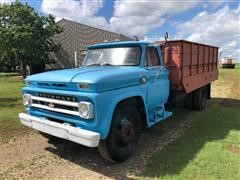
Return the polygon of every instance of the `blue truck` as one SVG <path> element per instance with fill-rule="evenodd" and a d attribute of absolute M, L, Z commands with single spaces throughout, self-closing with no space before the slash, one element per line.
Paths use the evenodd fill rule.
<path fill-rule="evenodd" d="M 121 162 L 127 159 L 136 149 L 138 142 L 139 136 L 143 127 L 150 127 L 159 122 L 171 116 L 173 113 L 166 110 L 166 105 L 171 103 L 181 94 L 186 95 L 186 103 L 187 107 L 200 110 L 206 107 L 206 100 L 210 98 L 210 85 L 213 80 L 217 79 L 217 62 L 215 57 L 217 48 L 211 46 L 181 40 L 181 41 L 156 42 L 154 43 L 138 41 L 104 43 L 89 46 L 87 52 L 86 56 L 80 68 L 58 70 L 41 73 L 29 76 L 25 80 L 27 85 L 22 89 L 23 97 L 23 103 L 26 108 L 26 113 L 20 113 L 19 116 L 21 123 L 38 131 L 49 138 L 56 137 L 64 139 L 89 147 L 98 147 L 100 154 L 107 160 L 111 162 Z M 194 60 L 191 60 L 190 66 L 183 63 L 190 57 L 186 56 L 189 44 L 191 44 L 191 53 L 196 45 L 200 49 L 202 47 L 213 50 L 208 57 L 208 68 L 201 69 L 201 50 L 198 51 L 198 73 L 194 73 Z M 191 71 L 187 76 L 186 71 Z"/>

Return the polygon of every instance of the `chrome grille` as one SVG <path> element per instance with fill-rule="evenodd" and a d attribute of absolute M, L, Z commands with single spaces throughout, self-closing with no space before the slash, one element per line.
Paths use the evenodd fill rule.
<path fill-rule="evenodd" d="M 35 96 L 31 95 L 32 102 L 31 107 L 34 107 L 47 110 L 61 113 L 78 116 L 79 114 L 78 109 L 78 105 L 77 98 L 74 97 L 62 96 L 39 93 L 38 96 Z M 76 101 L 73 101 L 74 100 Z"/>

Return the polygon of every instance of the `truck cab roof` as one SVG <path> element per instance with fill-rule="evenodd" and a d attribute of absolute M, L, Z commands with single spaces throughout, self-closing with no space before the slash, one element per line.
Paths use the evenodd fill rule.
<path fill-rule="evenodd" d="M 115 42 L 109 42 L 97 44 L 88 46 L 88 49 L 103 48 L 111 47 L 115 46 L 113 47 L 122 46 L 129 46 L 144 45 L 148 45 L 152 43 L 145 41 L 117 41 Z"/>

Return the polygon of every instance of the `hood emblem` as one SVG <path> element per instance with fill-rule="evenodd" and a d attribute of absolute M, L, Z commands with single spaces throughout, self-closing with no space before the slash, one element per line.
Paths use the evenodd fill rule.
<path fill-rule="evenodd" d="M 48 106 L 52 108 L 56 107 L 55 106 L 53 103 L 49 103 Z"/>

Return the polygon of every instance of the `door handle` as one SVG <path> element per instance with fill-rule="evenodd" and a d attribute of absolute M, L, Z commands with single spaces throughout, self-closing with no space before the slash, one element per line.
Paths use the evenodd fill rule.
<path fill-rule="evenodd" d="M 140 82 L 141 84 L 145 84 L 147 82 L 147 78 L 145 76 L 141 76 L 143 77 L 140 77 Z"/>

